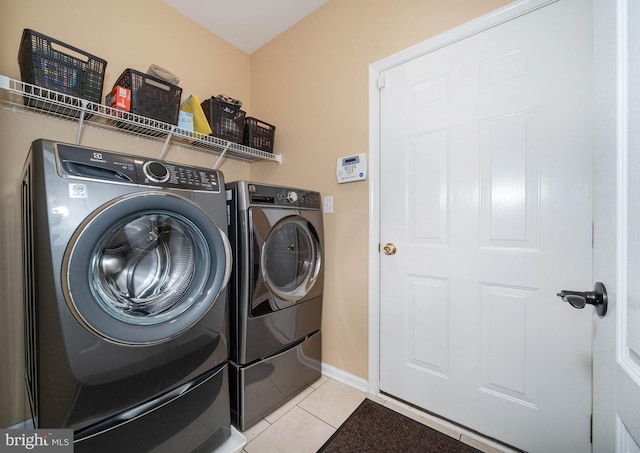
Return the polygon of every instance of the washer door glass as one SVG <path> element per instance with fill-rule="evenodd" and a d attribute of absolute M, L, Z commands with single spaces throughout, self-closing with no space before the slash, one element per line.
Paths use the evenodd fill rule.
<path fill-rule="evenodd" d="M 63 263 L 63 292 L 70 311 L 85 328 L 97 336 L 117 343 L 134 344 L 153 344 L 171 339 L 197 323 L 212 307 L 229 278 L 231 258 L 230 247 L 226 235 L 200 207 L 187 199 L 166 193 L 144 192 L 117 199 L 99 208 L 78 227 L 66 251 Z"/>
<path fill-rule="evenodd" d="M 273 227 L 266 239 L 262 249 L 261 266 L 264 280 L 269 290 L 285 301 L 295 301 L 305 296 L 313 286 L 317 279 L 321 263 L 321 252 L 317 235 L 306 219 L 295 216 L 284 219 Z"/>
<path fill-rule="evenodd" d="M 209 267 L 210 257 L 206 241 L 203 235 L 191 221 L 178 214 L 166 212 L 153 212 L 142 214 L 135 214 L 117 224 L 112 232 L 108 232 L 94 249 L 89 278 L 89 284 L 94 295 L 105 311 L 120 320 L 135 324 L 152 324 L 166 321 L 179 315 L 190 307 L 196 299 L 183 297 L 193 282 L 199 286 L 196 290 L 201 292 L 204 281 L 194 282 L 196 262 L 201 266 Z"/>

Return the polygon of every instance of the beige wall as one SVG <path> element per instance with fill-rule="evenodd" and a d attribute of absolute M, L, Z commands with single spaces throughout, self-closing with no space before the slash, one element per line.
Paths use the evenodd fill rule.
<path fill-rule="evenodd" d="M 22 29 L 31 28 L 108 60 L 104 89 L 110 88 L 125 67 L 144 71 L 153 62 L 179 75 L 184 94 L 195 93 L 202 99 L 221 92 L 242 99 L 249 114 L 276 125 L 276 152 L 281 153 L 284 162 L 244 164 L 226 160 L 221 168 L 227 180 L 246 179 L 311 188 L 334 196 L 335 214 L 325 215 L 326 265 L 324 329 L 324 362 L 361 378 L 367 378 L 367 322 L 368 190 L 366 182 L 338 185 L 335 180 L 335 164 L 337 157 L 368 151 L 368 64 L 505 4 L 508 0 L 332 0 L 250 56 L 182 17 L 159 0 L 58 0 L 1 0 L 0 5 L 0 74 L 20 80 L 17 54 Z M 27 415 L 23 401 L 20 245 L 18 180 L 30 142 L 39 137 L 74 142 L 76 126 L 51 120 L 0 110 L 0 189 L 0 364 L 0 428 L 24 420 Z M 84 145 L 149 156 L 158 156 L 161 148 L 155 143 L 85 129 L 82 140 Z M 166 159 L 210 167 L 215 160 L 215 156 L 172 148 Z"/>
<path fill-rule="evenodd" d="M 367 378 L 368 332 L 367 324 L 368 284 L 368 254 L 378 252 L 368 249 L 368 182 L 337 184 L 335 173 L 336 158 L 368 151 L 368 67 L 372 63 L 506 4 L 507 0 L 330 0 L 324 6 L 251 55 L 251 98 L 253 114 L 277 126 L 275 144 L 284 161 L 275 168 L 264 163 L 252 164 L 251 175 L 254 179 L 289 185 L 313 188 L 334 197 L 334 214 L 325 215 L 326 267 L 323 330 L 323 362 L 362 378 Z"/>

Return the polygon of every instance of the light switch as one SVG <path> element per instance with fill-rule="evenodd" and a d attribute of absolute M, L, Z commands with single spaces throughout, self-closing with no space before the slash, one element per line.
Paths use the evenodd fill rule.
<path fill-rule="evenodd" d="M 323 210 L 325 214 L 328 214 L 333 213 L 333 197 L 331 196 L 324 196 L 323 201 Z"/>

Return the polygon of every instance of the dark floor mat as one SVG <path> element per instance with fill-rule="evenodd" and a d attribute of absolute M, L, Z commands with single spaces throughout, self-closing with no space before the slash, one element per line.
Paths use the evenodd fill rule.
<path fill-rule="evenodd" d="M 320 448 L 319 452 L 328 453 L 379 452 L 461 453 L 480 452 L 461 442 L 372 401 L 366 398 L 324 445 Z"/>

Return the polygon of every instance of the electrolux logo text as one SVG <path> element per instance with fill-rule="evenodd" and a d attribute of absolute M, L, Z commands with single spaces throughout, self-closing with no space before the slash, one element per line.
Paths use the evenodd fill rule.
<path fill-rule="evenodd" d="M 36 429 L 4 429 L 0 431 L 0 453 L 15 452 L 48 452 L 73 453 L 73 430 L 67 429 L 56 429 L 52 430 Z"/>

